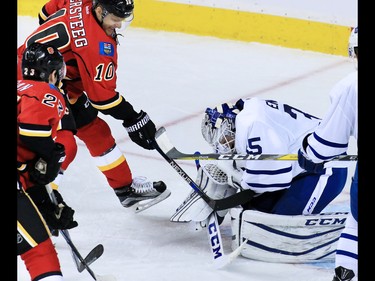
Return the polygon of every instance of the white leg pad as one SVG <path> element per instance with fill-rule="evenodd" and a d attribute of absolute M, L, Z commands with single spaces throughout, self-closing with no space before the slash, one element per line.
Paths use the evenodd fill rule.
<path fill-rule="evenodd" d="M 242 211 L 234 208 L 230 211 L 232 219 L 231 222 L 233 237 L 232 246 L 233 251 L 244 239 L 248 240 L 241 252 L 241 255 L 247 258 L 270 262 L 293 263 L 320 262 L 333 261 L 335 257 L 335 253 L 338 239 L 344 227 L 347 216 L 347 212 L 328 213 L 324 213 L 316 215 L 308 215 L 288 216 L 263 213 L 258 211 L 250 210 Z"/>

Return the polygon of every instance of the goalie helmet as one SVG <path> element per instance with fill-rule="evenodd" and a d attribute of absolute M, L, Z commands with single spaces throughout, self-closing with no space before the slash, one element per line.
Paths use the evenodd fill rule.
<path fill-rule="evenodd" d="M 48 44 L 43 44 L 35 42 L 28 46 L 25 50 L 23 54 L 22 63 L 22 68 L 23 78 L 26 79 L 40 81 L 49 82 L 49 77 L 52 72 L 56 70 L 57 81 L 54 85 L 58 85 L 65 76 L 66 72 L 66 68 L 62 54 L 58 50 L 55 46 Z"/>
<path fill-rule="evenodd" d="M 235 119 L 237 115 L 240 111 L 237 106 L 230 103 L 226 103 L 212 109 L 208 107 L 205 112 L 205 115 L 202 121 L 201 130 L 203 138 L 212 146 L 217 153 L 234 153 L 235 149 L 234 145 L 235 137 Z"/>
<path fill-rule="evenodd" d="M 104 12 L 104 16 L 108 14 L 109 13 L 111 13 L 118 17 L 123 18 L 127 18 L 132 17 L 134 8 L 134 4 L 133 0 L 93 0 L 93 7 L 94 9 L 99 5 L 103 8 Z"/>
<path fill-rule="evenodd" d="M 348 48 L 349 57 L 353 59 L 358 58 L 358 27 L 355 27 L 351 32 L 349 39 L 349 43 Z"/>

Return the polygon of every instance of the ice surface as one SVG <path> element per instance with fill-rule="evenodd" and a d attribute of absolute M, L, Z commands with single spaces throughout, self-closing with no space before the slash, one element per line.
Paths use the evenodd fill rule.
<path fill-rule="evenodd" d="M 181 151 L 191 153 L 196 151 L 211 152 L 200 133 L 201 118 L 205 109 L 227 101 L 235 101 L 242 97 L 256 96 L 277 99 L 295 106 L 317 116 L 322 116 L 329 106 L 328 92 L 337 81 L 354 69 L 348 58 L 266 45 L 225 40 L 174 33 L 158 32 L 129 27 L 126 32 L 119 49 L 118 89 L 134 106 L 136 110 L 144 109 L 157 125 L 166 127 L 170 140 Z M 319 264 L 289 264 L 260 262 L 239 257 L 226 268 L 218 270 L 213 267 L 206 231 L 193 232 L 189 224 L 169 222 L 169 218 L 192 188 L 179 176 L 157 152 L 144 150 L 131 142 L 120 122 L 102 115 L 109 123 L 119 146 L 127 158 L 134 176 L 143 175 L 153 180 L 164 180 L 173 194 L 166 200 L 141 213 L 135 214 L 131 210 L 123 208 L 103 176 L 97 169 L 83 143 L 78 140 L 78 155 L 67 171 L 60 190 L 68 204 L 75 209 L 79 226 L 69 231 L 74 243 L 84 257 L 97 244 L 102 243 L 105 249 L 103 256 L 91 265 L 91 270 L 100 275 L 112 274 L 120 281 L 190 281 L 194 280 L 221 281 L 327 281 L 332 279 L 333 263 Z M 65 240 L 60 236 L 53 238 L 60 258 L 63 273 L 66 281 L 88 281 L 94 279 L 85 271 L 78 273 Z M 18 34 L 20 44 L 37 25 L 37 18 L 19 17 Z M 349 195 L 347 189 L 335 200 L 329 210 L 347 210 Z M 224 250 L 229 254 L 231 229 L 227 216 L 221 227 L 224 243 Z M 177 161 L 194 180 L 196 173 L 193 161 Z M 18 281 L 28 281 L 29 277 L 22 261 L 18 258 Z M 350 154 L 357 154 L 356 148 L 351 145 Z"/>

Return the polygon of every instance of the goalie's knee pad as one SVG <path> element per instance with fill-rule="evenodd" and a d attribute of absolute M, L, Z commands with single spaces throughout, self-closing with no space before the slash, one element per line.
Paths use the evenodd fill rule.
<path fill-rule="evenodd" d="M 214 164 L 208 164 L 199 168 L 196 182 L 200 189 L 213 199 L 221 199 L 227 197 L 236 193 L 236 189 L 228 185 L 228 180 L 227 175 Z M 175 213 L 170 220 L 176 222 L 191 222 L 189 221 L 200 222 L 205 221 L 213 211 L 211 207 L 193 190 L 177 209 Z M 222 210 L 218 215 L 223 218 L 229 210 Z"/>

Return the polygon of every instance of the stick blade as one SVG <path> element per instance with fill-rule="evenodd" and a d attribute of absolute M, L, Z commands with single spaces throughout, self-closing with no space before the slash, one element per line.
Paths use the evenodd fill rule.
<path fill-rule="evenodd" d="M 241 251 L 246 244 L 248 240 L 246 239 L 241 245 L 232 252 L 230 254 L 226 255 L 220 259 L 216 261 L 215 260 L 214 266 L 216 269 L 220 269 L 225 267 L 232 263 L 234 259 L 235 259 L 240 255 Z"/>
<path fill-rule="evenodd" d="M 88 265 L 92 264 L 95 261 L 102 255 L 104 251 L 104 247 L 102 244 L 98 244 L 97 246 L 90 251 L 88 255 L 84 258 L 84 262 Z M 80 266 L 77 266 L 78 271 L 81 272 L 86 268 L 84 264 L 80 262 L 79 265 Z"/>

